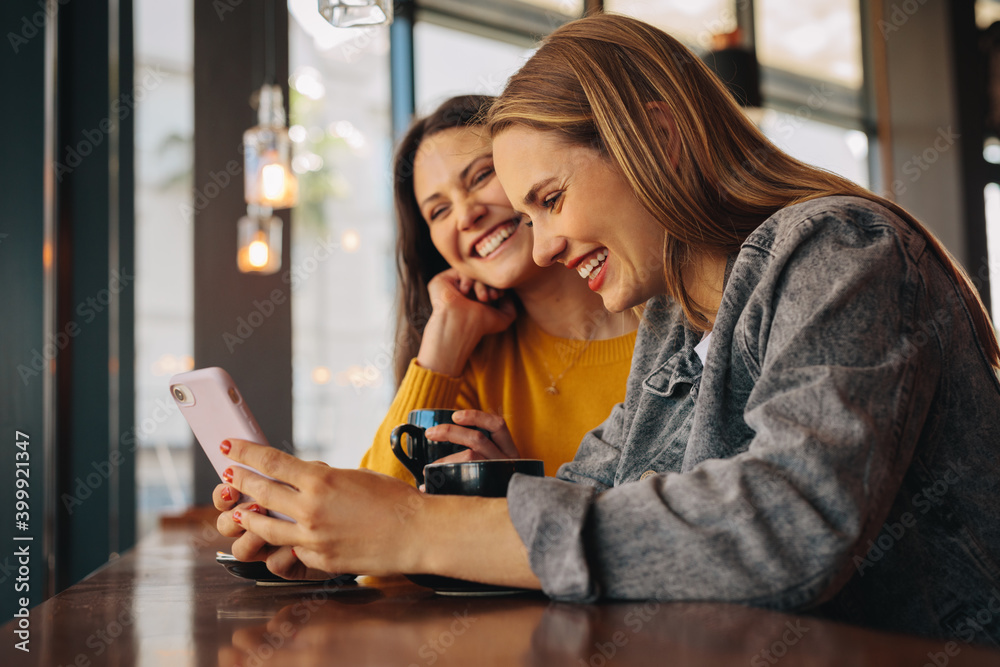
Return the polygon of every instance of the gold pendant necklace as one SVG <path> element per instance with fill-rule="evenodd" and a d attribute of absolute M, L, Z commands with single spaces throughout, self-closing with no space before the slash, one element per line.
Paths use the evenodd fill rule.
<path fill-rule="evenodd" d="M 557 377 L 553 376 L 544 357 L 541 357 L 542 362 L 550 381 L 550 385 L 544 389 L 546 393 L 554 396 L 560 393 L 556 385 L 574 365 L 578 362 L 593 340 L 593 333 L 574 354 L 568 364 Z M 561 342 L 556 345 L 561 353 L 563 347 L 569 347 L 568 343 Z"/>

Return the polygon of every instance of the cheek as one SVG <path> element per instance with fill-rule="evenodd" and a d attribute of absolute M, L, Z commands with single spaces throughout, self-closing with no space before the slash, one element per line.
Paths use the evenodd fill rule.
<path fill-rule="evenodd" d="M 436 226 L 431 228 L 430 234 L 431 240 L 436 249 L 447 259 L 452 258 L 455 254 L 455 239 L 456 235 L 453 231 L 449 231 L 442 226 Z"/>

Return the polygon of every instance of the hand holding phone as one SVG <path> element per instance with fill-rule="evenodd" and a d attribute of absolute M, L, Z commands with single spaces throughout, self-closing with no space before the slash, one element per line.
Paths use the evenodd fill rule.
<path fill-rule="evenodd" d="M 223 368 L 209 367 L 175 375 L 170 380 L 170 393 L 221 480 L 224 470 L 236 466 L 243 467 L 269 479 L 274 479 L 248 466 L 228 459 L 220 450 L 220 443 L 226 439 L 237 438 L 267 446 L 268 442 L 229 374 Z M 271 516 L 295 522 L 291 518 L 276 512 L 268 511 Z"/>

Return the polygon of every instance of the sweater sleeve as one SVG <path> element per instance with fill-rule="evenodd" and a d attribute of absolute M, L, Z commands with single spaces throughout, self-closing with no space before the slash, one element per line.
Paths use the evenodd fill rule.
<path fill-rule="evenodd" d="M 399 462 L 391 448 L 389 437 L 393 429 L 398 425 L 406 423 L 410 411 L 427 408 L 450 408 L 461 409 L 477 407 L 473 370 L 468 364 L 462 377 L 454 378 L 420 367 L 414 358 L 410 364 L 389 410 L 378 429 L 373 443 L 361 460 L 360 467 L 393 476 L 414 486 L 415 482 L 412 474 Z"/>
<path fill-rule="evenodd" d="M 825 233 L 824 224 L 803 225 L 800 237 L 771 262 L 775 278 L 760 302 L 763 314 L 752 338 L 733 340 L 747 359 L 758 362 L 758 375 L 742 416 L 754 433 L 748 449 L 728 458 L 706 459 L 688 471 L 659 474 L 598 493 L 563 481 L 520 477 L 513 479 L 508 495 L 509 515 L 529 551 L 530 562 L 546 593 L 558 599 L 589 601 L 599 597 L 717 600 L 783 608 L 805 608 L 830 596 L 853 575 L 852 556 L 864 552 L 863 539 L 874 535 L 885 520 L 910 461 L 940 372 L 941 352 L 937 344 L 913 345 L 921 281 L 907 249 L 888 225 L 857 232 Z M 636 423 L 655 416 L 635 415 Z"/>

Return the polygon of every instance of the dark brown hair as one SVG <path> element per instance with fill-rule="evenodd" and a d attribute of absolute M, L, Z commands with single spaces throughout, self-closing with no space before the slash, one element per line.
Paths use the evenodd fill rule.
<path fill-rule="evenodd" d="M 393 165 L 395 210 L 397 225 L 396 259 L 399 283 L 397 305 L 396 343 L 394 357 L 394 371 L 396 387 L 400 384 L 411 359 L 417 355 L 425 326 L 432 310 L 427 285 L 434 276 L 450 267 L 432 243 L 428 225 L 422 215 L 414 194 L 414 162 L 418 151 L 425 140 L 444 130 L 485 124 L 485 114 L 494 98 L 482 95 L 465 95 L 448 99 L 429 115 L 414 122 L 397 147 Z"/>
<path fill-rule="evenodd" d="M 738 252 L 743 241 L 766 219 L 786 206 L 829 195 L 854 195 L 886 207 L 927 238 L 929 244 L 958 287 L 972 315 L 976 332 L 993 367 L 1000 367 L 1000 350 L 987 311 L 967 275 L 933 234 L 899 206 L 842 177 L 805 164 L 780 151 L 747 119 L 718 78 L 691 51 L 658 28 L 625 16 L 600 14 L 568 23 L 552 33 L 533 56 L 510 80 L 490 111 L 488 126 L 492 137 L 515 125 L 556 132 L 571 144 L 596 148 L 619 168 L 640 202 L 666 230 L 662 258 L 669 295 L 683 308 L 693 328 L 708 329 L 708 319 L 686 291 L 682 277 L 688 263 L 697 256 L 727 256 Z M 668 109 L 673 125 L 668 132 L 659 114 Z M 663 165 L 680 164 L 678 169 L 663 169 Z"/>

